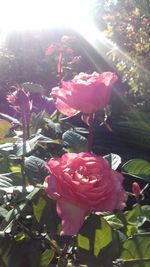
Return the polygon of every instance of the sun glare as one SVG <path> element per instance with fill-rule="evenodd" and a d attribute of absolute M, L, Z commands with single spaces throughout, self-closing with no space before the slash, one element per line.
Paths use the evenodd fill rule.
<path fill-rule="evenodd" d="M 0 38 L 4 37 L 7 33 L 15 30 L 19 31 L 28 30 L 40 29 L 61 26 L 61 27 L 65 26 L 74 28 L 77 30 L 79 30 L 81 26 L 83 28 L 86 22 L 90 20 L 89 12 L 90 8 L 91 0 L 32 0 L 28 0 L 24 1 L 16 0 L 11 1 L 9 0 L 0 0 Z"/>

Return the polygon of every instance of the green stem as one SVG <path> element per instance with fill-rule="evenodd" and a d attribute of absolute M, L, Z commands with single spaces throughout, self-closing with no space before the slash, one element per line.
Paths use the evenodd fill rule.
<path fill-rule="evenodd" d="M 61 87 L 62 73 L 62 65 L 63 55 L 64 54 L 60 53 L 58 59 L 57 72 L 58 72 L 59 80 L 59 87 Z"/>
<path fill-rule="evenodd" d="M 93 137 L 94 125 L 94 114 L 92 113 L 90 117 L 89 124 L 89 128 L 88 143 L 88 151 L 91 152 L 92 152 L 93 141 Z"/>
<path fill-rule="evenodd" d="M 26 139 L 28 139 L 30 135 L 30 130 L 29 126 L 30 118 L 30 114 L 28 114 L 28 116 L 26 118 Z"/>
<path fill-rule="evenodd" d="M 27 129 L 27 125 L 26 116 L 23 110 L 22 113 L 22 120 L 23 136 L 23 150 L 22 159 L 21 168 L 22 178 L 23 188 L 25 188 L 26 184 L 26 180 L 24 168 L 25 162 L 26 146 Z"/>

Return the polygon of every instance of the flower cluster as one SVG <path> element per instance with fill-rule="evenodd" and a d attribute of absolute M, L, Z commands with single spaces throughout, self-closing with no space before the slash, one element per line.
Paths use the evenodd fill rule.
<path fill-rule="evenodd" d="M 66 35 L 62 37 L 59 43 L 56 42 L 50 45 L 46 51 L 46 55 L 49 56 L 51 56 L 57 53 L 60 54 L 58 53 L 63 53 L 63 52 L 68 54 L 73 52 L 73 49 L 70 47 L 72 42 L 73 42 L 73 37 L 71 36 L 66 36 Z"/>

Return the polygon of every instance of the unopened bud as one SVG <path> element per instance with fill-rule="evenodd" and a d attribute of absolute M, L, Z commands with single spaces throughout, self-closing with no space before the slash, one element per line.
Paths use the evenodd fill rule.
<path fill-rule="evenodd" d="M 137 182 L 133 182 L 132 187 L 132 193 L 137 197 L 140 195 L 142 190 L 141 189 L 138 183 Z"/>
<path fill-rule="evenodd" d="M 22 112 L 26 112 L 27 114 L 30 113 L 30 112 L 32 108 L 32 101 L 30 101 L 29 96 L 29 94 L 24 91 L 24 89 L 18 86 L 17 86 L 15 91 L 11 94 L 7 96 L 7 100 L 16 111 L 21 113 Z"/>

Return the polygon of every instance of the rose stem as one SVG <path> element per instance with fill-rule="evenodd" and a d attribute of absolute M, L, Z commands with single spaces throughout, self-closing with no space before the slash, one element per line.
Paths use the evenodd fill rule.
<path fill-rule="evenodd" d="M 90 116 L 89 123 L 89 128 L 88 143 L 88 151 L 91 152 L 92 150 L 93 140 L 93 136 L 94 124 L 94 120 L 93 119 L 94 115 L 93 112 Z"/>
<path fill-rule="evenodd" d="M 59 53 L 58 61 L 57 70 L 58 75 L 59 79 L 59 87 L 61 87 L 62 73 L 62 63 L 63 57 L 62 53 Z"/>
<path fill-rule="evenodd" d="M 22 179 L 23 185 L 23 189 L 25 189 L 26 184 L 26 180 L 24 168 L 25 157 L 26 151 L 26 140 L 27 130 L 26 115 L 24 109 L 22 112 L 22 120 L 23 136 L 23 149 L 22 158 L 21 169 L 22 177 L 23 181 Z"/>
<path fill-rule="evenodd" d="M 58 58 L 57 70 L 58 80 L 58 85 L 61 89 L 62 74 L 63 69 L 62 66 L 63 55 L 62 52 L 60 52 Z M 59 117 L 60 113 L 58 111 L 56 114 L 56 121 L 59 122 Z"/>
<path fill-rule="evenodd" d="M 26 117 L 26 139 L 28 139 L 30 135 L 30 130 L 29 125 L 30 119 L 30 115 L 29 113 Z"/>

